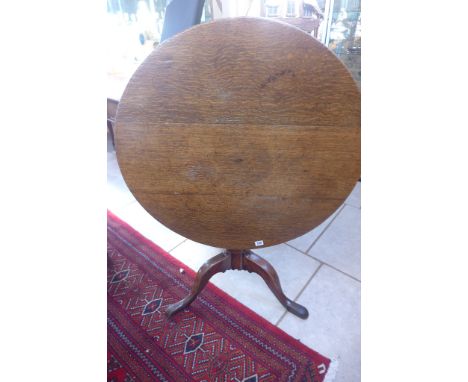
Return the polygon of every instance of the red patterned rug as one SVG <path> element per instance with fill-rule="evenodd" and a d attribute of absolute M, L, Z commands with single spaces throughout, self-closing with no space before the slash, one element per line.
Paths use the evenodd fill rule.
<path fill-rule="evenodd" d="M 188 308 L 174 315 L 172 319 L 167 319 L 164 313 L 166 307 L 186 296 L 193 282 L 195 273 L 108 211 L 108 381 L 166 381 L 170 382 L 189 381 L 246 382 L 269 381 L 323 381 L 329 365 L 330 360 L 300 343 L 210 283 Z M 181 267 L 188 270 L 183 274 L 178 271 Z"/>

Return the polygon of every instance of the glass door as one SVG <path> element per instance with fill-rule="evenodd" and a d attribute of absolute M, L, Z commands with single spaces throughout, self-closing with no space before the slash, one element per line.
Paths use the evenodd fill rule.
<path fill-rule="evenodd" d="M 324 24 L 320 38 L 322 42 L 326 45 L 338 56 L 351 72 L 355 80 L 360 84 L 361 74 L 361 0 L 324 0 L 322 5 L 319 0 L 319 5 L 323 6 L 325 17 Z"/>

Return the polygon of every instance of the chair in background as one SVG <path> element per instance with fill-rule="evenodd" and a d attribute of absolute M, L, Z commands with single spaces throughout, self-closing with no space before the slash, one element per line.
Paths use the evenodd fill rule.
<path fill-rule="evenodd" d="M 111 137 L 112 143 L 112 144 L 115 148 L 114 139 L 114 128 L 115 118 L 119 101 L 115 100 L 116 99 L 107 98 L 107 129 Z"/>

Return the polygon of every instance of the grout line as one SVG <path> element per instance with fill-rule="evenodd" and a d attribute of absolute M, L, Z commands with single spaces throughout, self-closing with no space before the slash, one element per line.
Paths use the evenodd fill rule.
<path fill-rule="evenodd" d="M 317 257 L 313 256 L 308 253 L 303 252 L 299 249 L 295 248 L 291 245 L 287 243 L 285 243 L 286 245 L 308 257 L 317 261 L 321 264 L 325 265 L 345 275 L 360 283 L 362 281 L 357 278 L 353 276 L 352 276 L 348 273 L 345 272 L 322 260 Z"/>
<path fill-rule="evenodd" d="M 302 254 L 315 260 L 322 264 L 327 266 L 343 274 L 344 275 L 349 277 L 360 283 L 362 281 L 353 276 L 339 269 L 320 259 L 302 251 L 294 247 L 287 243 L 285 243 L 285 244 L 294 249 L 298 251 Z"/>
<path fill-rule="evenodd" d="M 289 311 L 285 309 L 285 310 L 281 316 L 276 323 L 275 326 L 278 326 L 282 320 L 286 315 L 288 312 Z"/>
<path fill-rule="evenodd" d="M 310 283 L 311 281 L 321 268 L 323 264 L 324 263 L 320 263 L 320 264 L 308 280 L 303 287 L 296 296 L 293 301 L 297 302 L 296 301 L 307 287 Z M 288 312 L 286 309 L 285 311 L 276 323 L 275 325 L 278 326 L 279 324 Z"/>
<path fill-rule="evenodd" d="M 187 241 L 187 238 L 184 239 L 184 240 L 171 249 L 172 250 L 166 251 L 169 253 L 171 252 L 182 244 Z"/>
<path fill-rule="evenodd" d="M 320 263 L 320 264 L 311 276 L 304 286 L 299 292 L 294 299 L 295 302 L 300 296 L 309 284 L 314 277 L 318 272 L 324 264 L 322 263 Z"/>
<path fill-rule="evenodd" d="M 306 253 L 297 248 L 293 246 L 287 242 L 283 243 L 285 244 L 291 248 L 298 251 L 302 254 L 306 255 Z"/>
<path fill-rule="evenodd" d="M 330 222 L 322 231 L 305 252 L 307 254 L 312 248 L 315 244 L 322 236 L 328 228 L 335 220 L 340 214 L 345 207 L 345 206 L 344 202 L 342 205 Z"/>
<path fill-rule="evenodd" d="M 345 205 L 349 207 L 353 207 L 353 208 L 361 210 L 361 207 L 356 206 L 352 204 L 346 203 L 344 203 Z"/>
<path fill-rule="evenodd" d="M 349 198 L 346 198 L 345 202 L 346 205 L 354 207 L 360 210 L 361 208 L 361 193 L 359 190 L 359 207 L 357 206 L 346 202 L 348 200 L 352 193 L 347 197 Z M 355 188 L 358 183 L 361 183 L 361 180 L 360 180 L 356 183 Z M 354 193 L 354 189 L 353 187 L 353 191 Z"/>
<path fill-rule="evenodd" d="M 361 280 L 333 266 L 328 263 L 324 262 L 324 261 L 317 258 L 308 254 L 305 255 L 317 261 L 318 261 L 324 265 L 329 267 L 336 271 L 360 283 L 361 283 Z"/>

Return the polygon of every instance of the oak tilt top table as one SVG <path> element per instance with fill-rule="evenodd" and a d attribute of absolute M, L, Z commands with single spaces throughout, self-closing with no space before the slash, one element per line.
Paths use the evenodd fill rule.
<path fill-rule="evenodd" d="M 302 319 L 308 316 L 308 310 L 285 297 L 276 272 L 268 263 L 250 250 L 282 243 L 306 233 L 324 221 L 342 204 L 360 176 L 360 93 L 349 72 L 333 53 L 311 36 L 294 27 L 279 22 L 255 18 L 234 18 L 198 25 L 164 42 L 142 63 L 131 79 L 120 101 L 116 119 L 116 148 L 118 162 L 127 185 L 141 205 L 156 219 L 174 231 L 194 241 L 227 249 L 201 266 L 190 296 L 165 310 L 169 316 L 191 303 L 213 274 L 230 269 L 245 269 L 259 274 L 284 306 Z"/>

